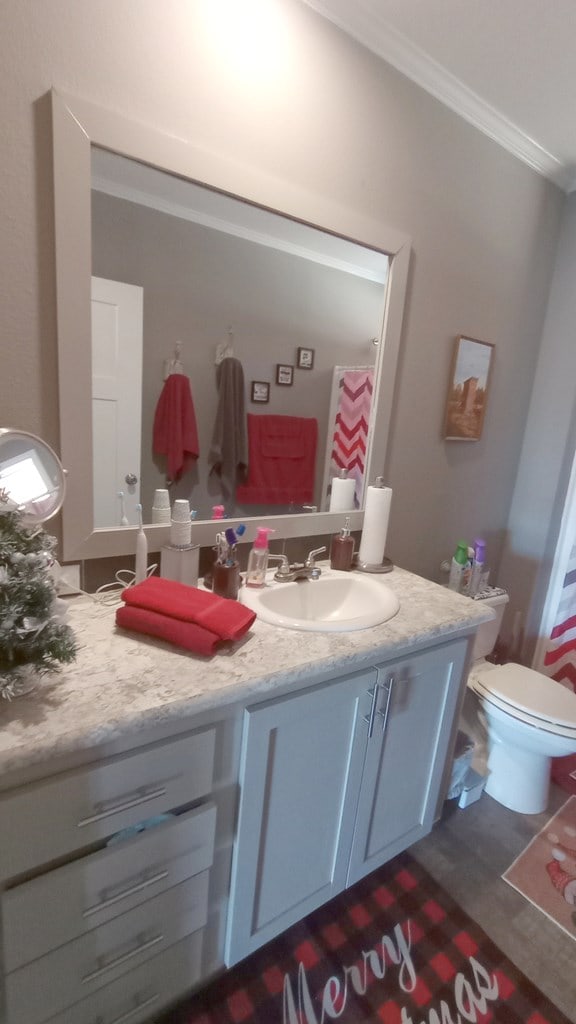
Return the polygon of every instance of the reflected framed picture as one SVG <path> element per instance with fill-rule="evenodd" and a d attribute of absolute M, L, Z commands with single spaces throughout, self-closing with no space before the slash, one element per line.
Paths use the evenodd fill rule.
<path fill-rule="evenodd" d="M 314 349 L 309 348 L 299 347 L 297 350 L 297 367 L 303 369 L 312 369 L 314 364 Z"/>
<path fill-rule="evenodd" d="M 291 386 L 293 383 L 294 368 L 292 365 L 282 364 L 277 364 L 276 371 L 276 381 L 277 385 L 286 386 Z"/>
<path fill-rule="evenodd" d="M 253 381 L 251 383 L 251 401 L 257 403 L 268 403 L 270 394 L 270 386 L 269 382 Z"/>
<path fill-rule="evenodd" d="M 476 441 L 481 437 L 486 411 L 494 353 L 494 344 L 466 337 L 461 335 L 456 339 L 452 358 L 445 412 L 443 438 L 447 440 Z"/>

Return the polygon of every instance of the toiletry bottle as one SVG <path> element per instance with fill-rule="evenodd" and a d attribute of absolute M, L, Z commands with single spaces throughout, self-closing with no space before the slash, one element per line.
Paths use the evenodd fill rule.
<path fill-rule="evenodd" d="M 249 555 L 246 577 L 246 585 L 249 587 L 264 587 L 265 581 L 269 553 L 268 546 L 268 534 L 275 532 L 272 528 L 260 527 L 257 530 L 257 535 Z"/>
<path fill-rule="evenodd" d="M 482 578 L 484 574 L 485 560 L 485 540 L 478 538 L 474 540 L 474 555 L 469 593 L 472 598 L 481 591 Z"/>
<path fill-rule="evenodd" d="M 464 574 L 468 560 L 468 544 L 464 541 L 459 541 L 454 555 L 451 562 L 448 587 L 457 592 L 461 592 Z"/>
<path fill-rule="evenodd" d="M 212 509 L 212 517 L 211 515 L 212 520 L 219 520 L 224 518 L 225 509 L 223 505 L 215 505 Z"/>
<path fill-rule="evenodd" d="M 350 534 L 350 518 L 346 516 L 344 526 L 339 533 L 333 537 L 330 550 L 330 562 L 331 568 L 335 570 L 350 571 L 352 567 L 352 563 L 354 550 L 354 541 Z"/>

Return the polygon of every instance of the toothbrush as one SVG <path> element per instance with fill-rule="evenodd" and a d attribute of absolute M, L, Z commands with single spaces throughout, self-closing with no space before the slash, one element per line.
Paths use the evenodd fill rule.
<path fill-rule="evenodd" d="M 147 577 L 147 564 L 148 550 L 147 539 L 143 529 L 142 510 L 142 506 L 139 502 L 136 507 L 139 521 L 139 527 L 136 542 L 135 579 L 135 585 L 141 582 Z"/>
<path fill-rule="evenodd" d="M 116 494 L 120 501 L 120 510 L 121 514 L 120 523 L 121 526 L 129 526 L 129 521 L 125 514 L 124 497 L 124 492 L 121 490 Z"/>

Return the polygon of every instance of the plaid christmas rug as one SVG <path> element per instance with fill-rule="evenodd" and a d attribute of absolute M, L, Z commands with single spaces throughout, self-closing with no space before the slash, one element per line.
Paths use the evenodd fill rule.
<path fill-rule="evenodd" d="M 513 965 L 487 936 L 409 854 L 404 853 L 285 932 L 165 1016 L 156 1024 L 325 1024 L 336 1019 L 345 1024 L 490 1024 L 569 1024 L 568 1019 Z"/>

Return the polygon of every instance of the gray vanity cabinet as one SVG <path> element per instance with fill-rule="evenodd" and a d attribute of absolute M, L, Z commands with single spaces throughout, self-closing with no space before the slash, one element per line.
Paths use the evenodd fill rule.
<path fill-rule="evenodd" d="M 467 642 L 460 640 L 434 650 L 414 655 L 393 665 L 379 667 L 372 736 L 367 745 L 347 880 L 347 885 L 353 884 L 428 833 L 433 826 L 442 785 L 447 751 L 452 735 L 455 714 L 459 705 L 460 684 L 465 664 Z"/>
<path fill-rule="evenodd" d="M 365 751 L 366 724 L 363 719 L 371 704 L 370 690 L 376 685 L 377 671 L 372 669 L 246 708 L 240 771 L 241 794 L 238 831 L 233 863 L 232 892 L 229 907 L 227 964 L 235 963 L 345 888 L 350 848 Z"/>
<path fill-rule="evenodd" d="M 384 664 L 249 707 L 245 712 L 240 778 L 241 796 L 233 869 L 227 940 L 227 964 L 234 964 L 429 831 L 436 815 L 466 658 L 467 640 L 461 639 L 414 655 L 401 661 Z"/>

